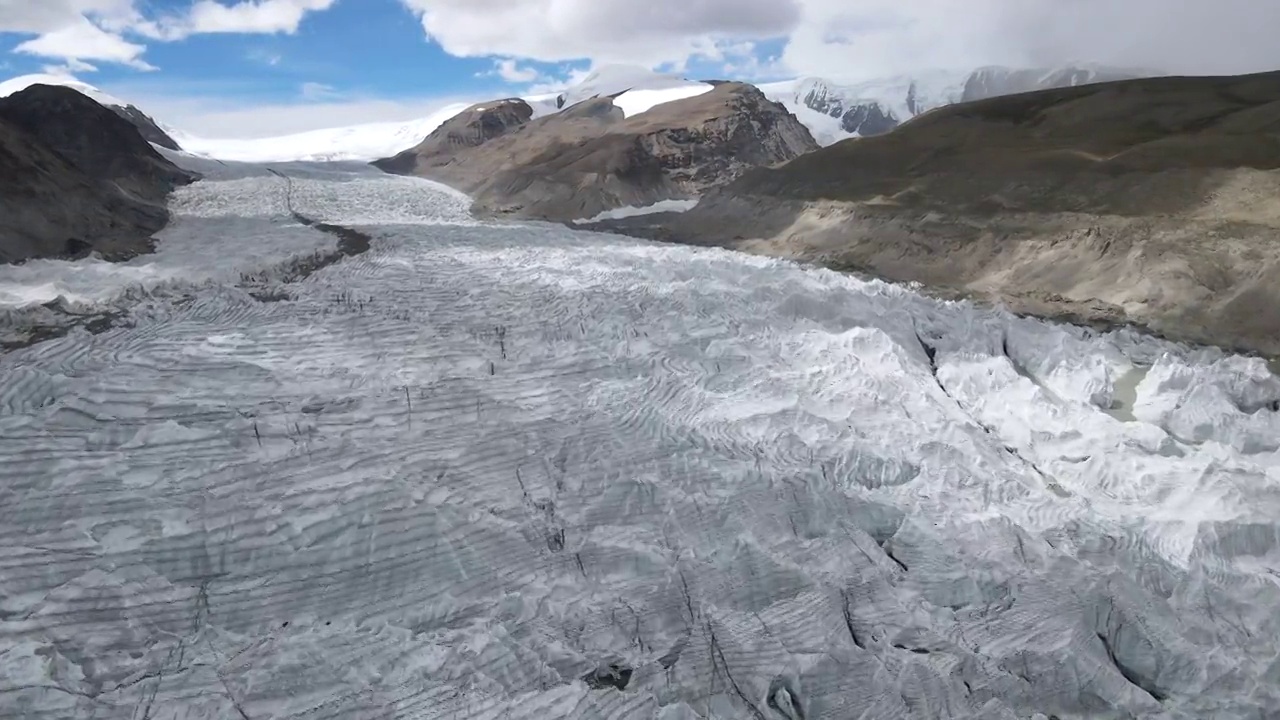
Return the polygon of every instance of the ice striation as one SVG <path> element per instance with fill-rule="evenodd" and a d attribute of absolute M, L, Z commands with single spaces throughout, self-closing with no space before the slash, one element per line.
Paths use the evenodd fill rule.
<path fill-rule="evenodd" d="M 1184 348 L 1125 332 L 1102 335 L 924 297 L 906 288 L 724 251 L 649 244 L 546 225 L 476 224 L 465 215 L 465 200 L 424 181 L 306 165 L 232 168 L 188 188 L 173 233 L 192 232 L 241 253 L 235 234 L 290 212 L 368 234 L 372 248 L 298 278 L 267 269 L 137 295 L 116 326 L 95 335 L 83 330 L 0 356 L 0 716 L 44 718 L 1027 718 L 1031 717 L 1258 718 L 1280 713 L 1280 468 L 1277 382 L 1259 361 Z"/>

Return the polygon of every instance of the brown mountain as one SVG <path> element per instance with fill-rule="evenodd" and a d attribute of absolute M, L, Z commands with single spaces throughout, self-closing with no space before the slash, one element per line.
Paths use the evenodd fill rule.
<path fill-rule="evenodd" d="M 387 172 L 399 174 L 433 175 L 435 169 L 457 164 L 459 155 L 524 125 L 532 118 L 533 110 L 526 102 L 516 97 L 492 102 L 474 105 L 446 121 L 420 144 L 393 157 L 376 161 L 372 164 Z"/>
<path fill-rule="evenodd" d="M 1141 323 L 1173 337 L 1280 354 L 1280 72 L 1245 76 L 1141 79 L 1001 97 L 936 109 L 885 135 L 842 142 L 776 168 L 755 170 L 704 198 L 694 210 L 679 216 L 641 218 L 612 224 L 614 229 L 687 242 L 712 243 L 865 271 L 895 280 L 918 281 L 946 291 L 1001 301 L 1020 311 L 1082 320 Z"/>
<path fill-rule="evenodd" d="M 158 154 L 129 121 L 78 92 L 64 87 L 35 85 L 0 101 L 0 262 L 14 262 L 31 258 L 77 255 L 94 249 L 110 259 L 122 259 L 151 249 L 151 236 L 168 222 L 169 215 L 164 202 L 173 188 L 196 179 Z"/>
<path fill-rule="evenodd" d="M 413 174 L 444 182 L 473 196 L 477 212 L 560 221 L 589 217 L 610 209 L 694 196 L 709 188 L 738 177 L 748 169 L 786 161 L 818 147 L 806 128 L 779 104 L 768 101 L 755 87 L 739 83 L 722 83 L 703 95 L 662 104 L 629 118 L 607 98 L 594 98 L 531 121 L 532 110 L 523 101 L 511 100 L 477 105 L 443 126 L 415 148 L 375 164 L 390 172 Z"/>

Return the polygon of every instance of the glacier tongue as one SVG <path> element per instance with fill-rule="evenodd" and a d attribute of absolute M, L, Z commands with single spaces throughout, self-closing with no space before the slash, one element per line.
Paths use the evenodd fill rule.
<path fill-rule="evenodd" d="M 712 249 L 652 245 L 542 225 L 481 225 L 457 216 L 462 203 L 427 182 L 293 165 L 293 209 L 321 222 L 356 226 L 373 237 L 372 249 L 278 288 L 284 300 L 260 302 L 230 277 L 178 294 L 143 296 L 119 326 L 95 336 L 81 331 L 0 358 L 0 715 L 31 717 L 808 718 L 1263 717 L 1280 712 L 1280 463 L 1276 383 L 1259 362 L 1193 351 L 1126 332 L 1103 336 L 924 297 L 899 287 Z M 276 209 L 280 178 L 247 172 L 197 183 L 182 202 L 206 233 Z M 1130 395 L 1130 422 L 1110 406 Z"/>

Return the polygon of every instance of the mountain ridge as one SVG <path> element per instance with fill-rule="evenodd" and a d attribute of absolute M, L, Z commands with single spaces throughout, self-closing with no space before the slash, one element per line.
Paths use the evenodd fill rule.
<path fill-rule="evenodd" d="M 691 94 L 686 86 L 665 89 L 674 99 L 645 106 L 619 102 L 628 92 L 603 97 L 596 93 L 555 113 L 536 117 L 527 103 L 517 98 L 478 104 L 443 125 L 416 147 L 373 164 L 389 172 L 417 175 L 441 182 L 472 195 L 476 212 L 558 221 L 588 218 L 613 209 L 691 198 L 715 185 L 736 177 L 749 168 L 788 160 L 819 147 L 805 127 L 780 105 L 768 100 L 756 87 L 739 83 L 722 83 Z M 648 100 L 663 100 L 659 90 Z"/>
<path fill-rule="evenodd" d="M 1000 66 L 986 66 L 965 72 L 940 70 L 853 82 L 841 82 L 833 79 L 813 76 L 762 85 L 762 89 L 773 99 L 781 101 L 799 115 L 805 108 L 835 119 L 836 125 L 827 127 L 825 145 L 851 137 L 867 137 L 886 133 L 913 118 L 935 108 L 1011 94 L 1100 82 L 1158 76 L 1158 72 L 1094 65 L 1074 64 L 1051 68 L 1012 68 Z"/>
<path fill-rule="evenodd" d="M 153 148 L 132 122 L 73 88 L 37 84 L 0 99 L 0 262 L 17 262 L 33 258 L 77 256 L 93 251 L 115 261 L 151 250 L 151 236 L 166 225 L 170 216 L 164 200 L 175 187 L 194 181 L 195 176 L 172 165 Z"/>
<path fill-rule="evenodd" d="M 712 192 L 687 213 L 604 223 L 598 226 L 666 240 L 710 244 L 824 264 L 1001 303 L 1027 313 L 1079 322 L 1135 323 L 1177 339 L 1280 356 L 1280 250 L 1280 97 L 1280 72 L 1231 77 L 1161 77 L 1083 85 L 992 98 L 935 109 L 888 134 L 840 142 L 776 168 L 759 168 Z"/>
<path fill-rule="evenodd" d="M 754 83 L 770 100 L 782 103 L 804 124 L 820 145 L 829 145 L 846 138 L 881 134 L 930 109 L 1018 88 L 1036 89 L 1114 75 L 1149 76 L 1159 73 L 1079 63 L 1053 68 L 1021 69 L 993 66 L 961 71 L 938 70 L 852 82 L 812 75 L 785 81 Z M 130 104 L 70 76 L 24 76 L 0 84 L 0 95 L 39 77 L 77 89 L 132 121 L 152 143 L 218 159 L 251 162 L 322 161 L 370 161 L 386 158 L 414 146 L 445 122 L 476 103 L 453 103 L 413 120 L 365 123 L 255 139 L 203 138 L 173 129 Z M 605 65 L 562 91 L 522 95 L 537 116 L 553 113 L 591 97 L 620 95 L 622 108 L 634 101 L 640 111 L 655 104 L 650 96 L 672 99 L 708 92 L 715 82 L 623 65 Z"/>
<path fill-rule="evenodd" d="M 33 74 L 13 78 L 0 84 L 0 98 L 7 97 L 34 85 L 60 86 L 69 88 L 77 91 L 112 111 L 135 126 L 147 141 L 170 150 L 181 151 L 182 147 L 170 134 L 171 130 L 165 128 L 153 118 L 135 105 L 105 93 L 91 85 L 69 76 L 44 74 Z"/>

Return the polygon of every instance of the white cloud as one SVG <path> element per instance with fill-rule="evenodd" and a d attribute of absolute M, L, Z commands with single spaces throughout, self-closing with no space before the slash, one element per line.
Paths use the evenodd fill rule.
<path fill-rule="evenodd" d="M 0 0 L 0 32 L 11 32 L 37 34 L 55 31 L 84 19 L 85 15 L 113 19 L 133 15 L 133 0 Z"/>
<path fill-rule="evenodd" d="M 16 48 L 17 52 L 64 60 L 113 62 L 144 70 L 154 69 L 141 58 L 147 47 L 127 38 L 140 38 L 165 41 L 179 40 L 197 34 L 228 33 L 294 34 L 307 14 L 330 9 L 338 0 L 242 0 L 229 4 L 215 0 L 197 0 L 184 11 L 147 17 L 139 11 L 139 0 L 0 0 L 0 31 L 37 35 Z"/>
<path fill-rule="evenodd" d="M 42 57 L 62 59 L 70 64 L 91 60 L 116 63 L 133 67 L 140 70 L 155 69 L 140 58 L 146 47 L 125 40 L 121 37 L 103 30 L 82 16 L 79 21 L 41 35 L 18 45 L 14 51 Z"/>
<path fill-rule="evenodd" d="M 403 4 L 418 15 L 427 34 L 441 44 L 445 51 L 457 56 L 478 57 L 494 55 L 551 62 L 588 58 L 598 62 L 626 62 L 653 66 L 712 51 L 722 42 L 781 35 L 792 27 L 800 14 L 798 0 L 404 0 Z"/>
<path fill-rule="evenodd" d="M 515 59 L 508 58 L 495 60 L 495 67 L 489 74 L 497 76 L 507 82 L 515 84 L 527 84 L 536 82 L 543 79 L 542 74 L 536 69 L 529 67 L 520 67 Z"/>
<path fill-rule="evenodd" d="M 724 70 L 727 78 L 757 81 L 785 79 L 793 75 L 790 69 L 782 65 L 780 57 L 772 56 L 765 56 L 753 48 L 753 52 L 738 54 L 725 59 Z"/>
<path fill-rule="evenodd" d="M 871 77 L 936 68 L 968 69 L 987 64 L 1034 66 L 1087 62 L 1200 74 L 1244 72 L 1280 68 L 1280 44 L 1273 39 L 1280 22 L 1280 2 L 1256 0 L 874 0 L 482 0 L 400 0 L 419 17 L 427 34 L 451 54 L 472 57 L 495 56 L 551 62 L 574 60 L 682 67 L 691 57 L 724 61 L 727 70 L 748 75 L 790 73 L 854 77 Z M 783 39 L 786 50 L 775 60 L 735 52 L 746 40 Z"/>
<path fill-rule="evenodd" d="M 90 73 L 99 71 L 97 67 L 89 63 L 76 59 L 69 59 L 64 64 L 58 65 L 43 65 L 42 72 L 53 75 L 65 75 L 69 76 L 75 73 Z"/>
<path fill-rule="evenodd" d="M 249 78 L 237 81 L 218 81 L 168 77 L 163 74 L 148 74 L 101 85 L 101 90 L 135 105 L 166 125 L 196 136 L 210 138 L 262 138 L 327 128 L 378 122 L 405 121 L 428 116 L 447 105 L 458 103 L 469 104 L 491 98 L 466 96 L 422 96 L 391 99 L 355 95 L 303 98 L 306 90 L 300 85 L 298 97 L 282 101 L 267 100 L 255 92 L 255 82 Z M 325 90 L 318 83 L 312 90 Z"/>
<path fill-rule="evenodd" d="M 278 66 L 283 60 L 283 55 L 277 52 L 262 48 L 258 48 L 249 51 L 246 55 L 246 59 L 265 64 L 269 66 Z"/>
<path fill-rule="evenodd" d="M 527 92 L 532 95 L 541 94 L 557 93 L 582 82 L 590 75 L 590 69 L 566 69 L 559 77 L 546 77 L 542 81 L 529 86 Z"/>
<path fill-rule="evenodd" d="M 226 33 L 295 33 L 304 17 L 309 13 L 327 10 L 335 4 L 336 0 L 245 0 L 229 5 L 209 0 L 198 0 L 178 27 L 187 34 Z"/>
<path fill-rule="evenodd" d="M 305 82 L 300 86 L 299 93 L 302 99 L 309 101 L 321 101 L 337 99 L 342 97 L 342 93 L 332 86 L 327 84 L 316 82 Z"/>
<path fill-rule="evenodd" d="M 847 68 L 851 75 L 873 76 L 931 68 L 967 69 L 982 65 L 1044 66 L 1073 62 L 1088 62 L 1198 74 L 1243 72 L 1280 67 L 1280 46 L 1274 42 L 1274 29 L 1280 27 L 1280 3 L 1249 0 L 1011 0 L 863 0 L 802 0 L 802 14 L 782 57 L 783 63 L 800 73 L 832 73 L 837 68 Z"/>

